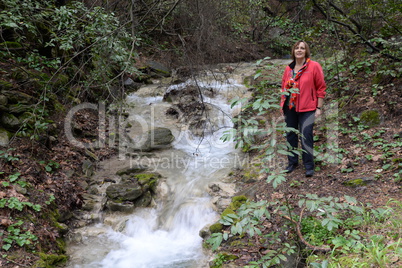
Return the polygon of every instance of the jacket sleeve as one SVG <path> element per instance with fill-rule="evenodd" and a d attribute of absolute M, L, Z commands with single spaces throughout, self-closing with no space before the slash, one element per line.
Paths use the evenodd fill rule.
<path fill-rule="evenodd" d="M 287 75 L 288 73 L 288 67 L 289 69 L 288 65 L 285 69 L 285 70 L 282 77 L 282 85 L 281 87 L 282 91 L 286 91 L 283 89 L 285 89 L 285 85 L 288 79 Z"/>
<path fill-rule="evenodd" d="M 317 62 L 315 68 L 314 81 L 316 92 L 316 94 L 318 98 L 325 98 L 326 92 L 326 84 L 324 78 L 324 74 L 321 65 L 318 63 Z"/>

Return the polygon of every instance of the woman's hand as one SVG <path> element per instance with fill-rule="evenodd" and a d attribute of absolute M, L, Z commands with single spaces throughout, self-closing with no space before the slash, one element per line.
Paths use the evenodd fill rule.
<path fill-rule="evenodd" d="M 320 117 L 322 113 L 322 109 L 318 109 L 318 107 L 315 112 L 315 116 L 316 118 Z"/>

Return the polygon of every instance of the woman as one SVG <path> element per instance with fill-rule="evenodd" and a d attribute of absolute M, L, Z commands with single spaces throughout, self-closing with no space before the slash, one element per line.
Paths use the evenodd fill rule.
<path fill-rule="evenodd" d="M 306 177 L 310 177 L 314 175 L 313 143 L 313 129 L 315 117 L 320 116 L 322 112 L 323 100 L 326 94 L 326 86 L 321 65 L 317 62 L 310 60 L 310 49 L 306 42 L 302 41 L 297 41 L 292 48 L 292 62 L 285 69 L 282 80 L 282 92 L 284 92 L 281 98 L 281 105 L 285 118 L 286 125 L 299 130 L 302 135 L 301 138 L 302 150 L 303 148 L 302 157 L 303 162 L 306 172 Z M 298 154 L 293 154 L 288 157 L 288 165 L 285 172 L 291 173 L 298 165 Z M 298 148 L 298 134 L 292 131 L 287 133 L 286 137 L 288 142 L 292 148 L 292 150 Z"/>

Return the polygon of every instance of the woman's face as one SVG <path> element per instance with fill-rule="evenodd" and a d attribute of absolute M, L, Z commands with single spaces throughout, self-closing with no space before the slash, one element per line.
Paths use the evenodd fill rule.
<path fill-rule="evenodd" d="M 294 53 L 295 59 L 305 59 L 306 53 L 306 46 L 304 42 L 300 42 L 299 44 L 295 46 Z"/>

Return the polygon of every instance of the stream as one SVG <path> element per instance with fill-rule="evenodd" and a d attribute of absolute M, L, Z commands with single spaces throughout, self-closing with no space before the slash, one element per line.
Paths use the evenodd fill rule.
<path fill-rule="evenodd" d="M 158 187 L 158 196 L 151 207 L 137 209 L 131 214 L 103 212 L 99 209 L 96 214 L 98 223 L 74 229 L 66 251 L 70 258 L 66 267 L 83 268 L 99 267 L 110 268 L 196 268 L 209 267 L 208 263 L 212 257 L 202 249 L 202 239 L 199 234 L 202 228 L 217 221 L 219 216 L 207 190 L 211 184 L 224 181 L 233 168 L 241 166 L 242 156 L 232 142 L 222 142 L 221 138 L 224 132 L 233 126 L 231 120 L 232 116 L 237 113 L 239 107 L 230 108 L 230 99 L 247 96 L 249 90 L 242 84 L 244 78 L 254 74 L 256 65 L 248 63 L 222 65 L 177 85 L 167 85 L 160 81 L 155 81 L 153 85 L 147 85 L 127 97 L 125 109 L 129 112 L 128 120 L 133 126 L 128 134 L 135 140 L 138 129 L 159 127 L 170 128 L 175 139 L 171 147 L 134 157 L 125 155 L 104 161 L 94 177 L 113 177 L 118 169 L 134 165 L 145 165 L 150 170 L 164 176 Z M 193 85 L 215 91 L 214 96 L 203 96 L 203 101 L 212 107 L 207 113 L 210 123 L 202 137 L 193 134 L 184 123 L 166 116 L 166 111 L 173 104 L 163 101 L 163 94 L 171 90 L 179 90 L 189 85 Z M 110 183 L 106 183 L 101 187 L 106 187 Z M 225 71 L 230 67 L 231 73 Z"/>

